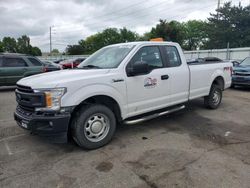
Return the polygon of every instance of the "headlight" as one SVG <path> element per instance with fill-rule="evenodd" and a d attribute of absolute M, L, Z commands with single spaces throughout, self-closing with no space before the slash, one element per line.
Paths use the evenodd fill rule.
<path fill-rule="evenodd" d="M 66 92 L 66 88 L 57 88 L 53 89 L 35 89 L 34 92 L 40 92 L 45 93 L 45 97 L 46 107 L 37 108 L 34 110 L 39 111 L 55 111 L 60 110 L 61 104 L 61 98 Z"/>

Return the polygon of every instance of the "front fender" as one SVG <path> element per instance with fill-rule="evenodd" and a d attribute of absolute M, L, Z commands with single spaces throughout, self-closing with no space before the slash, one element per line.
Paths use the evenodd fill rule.
<path fill-rule="evenodd" d="M 72 92 L 66 93 L 62 98 L 62 102 L 61 100 L 62 106 L 76 106 L 78 105 L 85 100 L 91 97 L 99 95 L 104 95 L 113 98 L 118 104 L 120 108 L 122 117 L 125 117 L 127 112 L 126 101 L 126 96 L 125 91 L 121 93 L 115 88 L 109 85 L 101 84 L 92 84 L 83 87 L 74 92 L 70 93 Z"/>

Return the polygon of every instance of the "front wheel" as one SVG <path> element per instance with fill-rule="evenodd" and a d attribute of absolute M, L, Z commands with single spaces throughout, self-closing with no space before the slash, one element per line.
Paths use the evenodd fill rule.
<path fill-rule="evenodd" d="M 219 87 L 215 85 L 212 85 L 210 92 L 208 96 L 204 97 L 204 103 L 207 108 L 212 109 L 217 109 L 219 106 L 221 102 L 222 98 L 222 89 Z"/>
<path fill-rule="evenodd" d="M 79 112 L 78 111 L 76 115 L 72 122 L 72 134 L 73 138 L 77 144 L 81 147 L 88 149 L 95 149 L 105 145 L 109 142 L 110 142 L 115 132 L 116 128 L 116 120 L 113 112 L 107 107 L 106 106 L 97 104 L 92 104 L 94 105 L 88 105 L 81 108 Z"/>

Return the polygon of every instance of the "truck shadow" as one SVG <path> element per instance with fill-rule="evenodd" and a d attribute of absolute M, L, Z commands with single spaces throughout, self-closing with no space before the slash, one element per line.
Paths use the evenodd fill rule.
<path fill-rule="evenodd" d="M 224 120 L 225 121 L 220 121 L 215 118 L 209 116 L 205 116 L 201 115 L 200 111 L 209 111 L 209 114 L 218 112 L 212 111 L 204 108 L 203 101 L 202 99 L 196 99 L 198 100 L 191 101 L 187 108 L 181 111 L 168 115 L 164 116 L 148 121 L 135 125 L 123 125 L 118 128 L 117 135 L 123 137 L 122 135 L 137 134 L 144 135 L 140 138 L 145 139 L 150 139 L 150 138 L 156 130 L 161 130 L 161 134 L 175 133 L 178 134 L 188 134 L 192 139 L 198 147 L 202 147 L 201 142 L 199 145 L 199 141 L 206 141 L 220 145 L 226 145 L 237 140 L 246 140 L 247 136 L 250 132 L 250 127 L 248 126 L 236 124 L 235 122 Z M 234 137 L 226 137 L 225 134 L 229 130 L 234 131 Z"/>

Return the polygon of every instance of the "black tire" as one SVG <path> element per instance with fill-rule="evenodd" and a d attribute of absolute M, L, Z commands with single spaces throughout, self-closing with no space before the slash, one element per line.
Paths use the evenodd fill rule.
<path fill-rule="evenodd" d="M 204 105 L 209 109 L 216 109 L 220 106 L 222 98 L 222 90 L 219 86 L 215 85 L 212 85 L 210 91 L 209 95 L 205 97 L 204 98 Z"/>
<path fill-rule="evenodd" d="M 116 121 L 114 113 L 107 107 L 103 105 L 98 104 L 94 104 L 92 105 L 87 105 L 82 107 L 76 114 L 72 121 L 71 129 L 72 133 L 72 136 L 75 142 L 81 147 L 87 149 L 95 149 L 103 146 L 110 142 L 115 132 L 116 128 Z M 102 135 L 99 137 L 94 138 L 95 131 L 92 129 L 100 129 L 104 131 Z M 101 130 L 100 133 L 102 132 Z"/>

